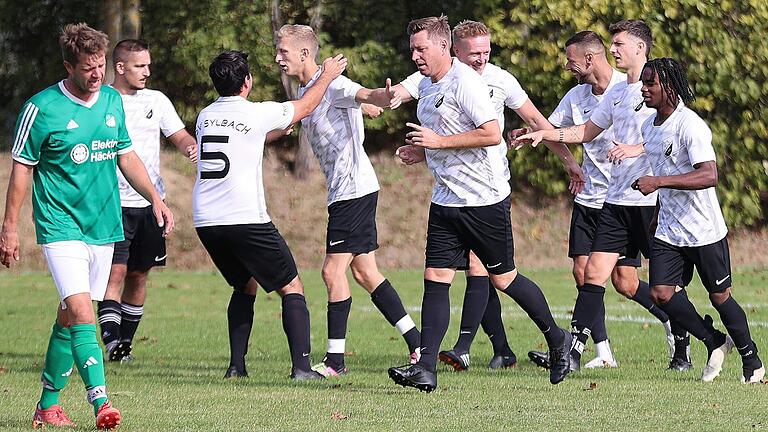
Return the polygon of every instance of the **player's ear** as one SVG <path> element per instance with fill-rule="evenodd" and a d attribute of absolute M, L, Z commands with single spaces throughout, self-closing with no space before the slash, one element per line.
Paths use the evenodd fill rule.
<path fill-rule="evenodd" d="M 65 69 L 69 75 L 72 75 L 73 71 L 74 73 L 75 66 L 70 63 L 66 60 L 64 60 L 63 63 Z"/>
<path fill-rule="evenodd" d="M 309 57 L 310 53 L 308 48 L 302 48 L 300 52 L 301 52 L 300 58 L 302 62 L 303 61 L 307 58 Z"/>
<path fill-rule="evenodd" d="M 116 73 L 120 75 L 124 75 L 125 71 L 125 63 L 123 62 L 116 62 L 114 66 Z"/>

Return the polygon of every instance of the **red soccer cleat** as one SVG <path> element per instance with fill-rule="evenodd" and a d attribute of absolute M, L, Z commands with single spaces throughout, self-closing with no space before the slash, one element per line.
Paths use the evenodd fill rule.
<path fill-rule="evenodd" d="M 46 424 L 59 427 L 75 427 L 75 425 L 67 416 L 60 405 L 54 405 L 45 410 L 41 409 L 38 404 L 34 413 L 32 425 L 33 429 L 44 428 Z"/>
<path fill-rule="evenodd" d="M 96 425 L 97 429 L 107 429 L 107 430 L 116 428 L 121 423 L 121 416 L 120 411 L 112 406 L 111 401 L 107 401 L 99 408 L 96 417 Z"/>

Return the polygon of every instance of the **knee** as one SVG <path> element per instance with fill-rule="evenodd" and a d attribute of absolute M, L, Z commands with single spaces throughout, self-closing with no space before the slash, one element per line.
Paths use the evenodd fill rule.
<path fill-rule="evenodd" d="M 714 292 L 709 294 L 710 301 L 713 307 L 716 307 L 721 305 L 725 302 L 730 298 L 730 288 L 729 288 L 721 292 Z"/>
<path fill-rule="evenodd" d="M 281 297 L 285 297 L 286 295 L 293 294 L 298 294 L 303 295 L 304 293 L 303 285 L 299 277 L 297 275 L 294 279 L 285 286 L 277 290 L 277 292 Z"/>
<path fill-rule="evenodd" d="M 334 266 L 325 265 L 321 272 L 322 278 L 326 286 L 330 286 L 334 285 L 336 281 L 339 277 L 339 273 L 342 273 Z"/>
<path fill-rule="evenodd" d="M 651 286 L 650 295 L 651 299 L 655 304 L 660 305 L 664 305 L 670 301 L 675 292 L 674 287 L 662 286 Z"/>
<path fill-rule="evenodd" d="M 617 277 L 612 278 L 612 282 L 616 291 L 620 294 L 627 298 L 632 298 L 635 294 L 637 289 L 638 281 L 628 281 L 624 279 Z"/>
<path fill-rule="evenodd" d="M 384 279 L 383 275 L 376 269 L 371 269 L 366 267 L 352 264 L 351 269 L 353 277 L 358 284 L 369 290 L 375 289 Z"/>
<path fill-rule="evenodd" d="M 585 280 L 585 271 L 584 267 L 580 266 L 574 266 L 572 270 L 572 273 L 575 281 L 578 286 L 582 286 L 584 284 Z"/>

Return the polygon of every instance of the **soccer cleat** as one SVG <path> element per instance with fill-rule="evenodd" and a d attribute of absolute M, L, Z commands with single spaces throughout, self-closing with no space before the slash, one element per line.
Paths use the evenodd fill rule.
<path fill-rule="evenodd" d="M 673 357 L 670 361 L 669 366 L 668 364 L 668 369 L 680 372 L 685 372 L 691 369 L 693 366 L 691 362 L 685 359 L 681 358 Z"/>
<path fill-rule="evenodd" d="M 512 355 L 494 355 L 488 365 L 488 369 L 497 370 L 495 369 L 513 368 L 517 366 L 517 359 L 515 355 L 511 354 Z"/>
<path fill-rule="evenodd" d="M 388 376 L 396 383 L 404 387 L 413 387 L 417 389 L 428 393 L 433 391 L 437 386 L 437 380 L 436 373 L 427 370 L 422 366 L 417 364 L 388 368 Z"/>
<path fill-rule="evenodd" d="M 311 367 L 311 370 L 316 372 L 326 378 L 344 375 L 348 373 L 348 368 L 344 367 L 339 368 L 335 368 L 328 365 L 323 361 Z"/>
<path fill-rule="evenodd" d="M 750 370 L 745 369 L 742 377 L 741 378 L 742 383 L 761 383 L 765 376 L 765 367 L 761 363 L 759 368 Z M 749 374 L 749 376 L 746 375 Z"/>
<path fill-rule="evenodd" d="M 415 351 L 410 353 L 410 364 L 415 364 L 419 361 L 421 357 L 420 352 L 420 347 L 419 347 L 415 349 Z"/>
<path fill-rule="evenodd" d="M 75 425 L 67 416 L 60 405 L 53 405 L 47 409 L 43 410 L 38 404 L 34 413 L 32 425 L 33 429 L 44 429 L 46 425 L 49 425 L 59 427 L 76 427 Z"/>
<path fill-rule="evenodd" d="M 297 382 L 302 381 L 320 380 L 325 379 L 325 376 L 313 370 L 305 371 L 305 370 L 293 368 L 290 377 L 292 380 Z"/>
<path fill-rule="evenodd" d="M 470 360 L 469 353 L 458 354 L 453 350 L 449 350 L 445 351 L 440 351 L 438 355 L 438 359 L 442 362 L 453 367 L 454 371 L 460 372 L 468 370 L 470 365 Z"/>
<path fill-rule="evenodd" d="M 729 335 L 726 335 L 724 343 L 709 353 L 707 363 L 703 369 L 701 380 L 704 382 L 712 382 L 720 374 L 725 358 L 732 350 L 734 346 L 733 341 Z"/>
<path fill-rule="evenodd" d="M 567 375 L 573 370 L 577 370 L 579 365 L 574 369 L 573 362 L 570 352 L 574 339 L 572 334 L 560 328 L 564 336 L 562 343 L 557 346 L 551 347 L 549 351 L 550 361 L 550 380 L 551 384 L 557 384 L 564 380 Z"/>
<path fill-rule="evenodd" d="M 120 411 L 112 406 L 111 401 L 106 401 L 98 410 L 96 416 L 96 429 L 105 429 L 107 430 L 116 428 L 121 423 L 121 416 Z"/>
<path fill-rule="evenodd" d="M 549 356 L 549 352 L 529 351 L 528 354 L 529 359 L 538 366 L 546 369 L 550 368 Z"/>
<path fill-rule="evenodd" d="M 673 333 L 672 334 L 671 322 L 672 321 L 668 320 L 663 323 L 664 329 L 665 329 L 666 337 L 668 345 L 669 357 L 670 358 L 674 357 L 675 351 L 675 337 Z"/>
<path fill-rule="evenodd" d="M 108 347 L 108 357 L 109 361 L 122 361 L 129 356 L 130 360 L 126 360 L 127 363 L 133 360 L 133 357 L 131 356 L 132 346 L 130 341 L 121 341 L 111 347 Z"/>
<path fill-rule="evenodd" d="M 594 359 L 586 363 L 584 366 L 585 369 L 608 368 L 614 368 L 619 367 L 615 359 L 611 357 L 606 359 L 599 357 L 595 357 Z"/>
<path fill-rule="evenodd" d="M 228 379 L 247 378 L 248 376 L 247 371 L 244 366 L 242 370 L 231 364 L 225 373 L 224 379 Z"/>

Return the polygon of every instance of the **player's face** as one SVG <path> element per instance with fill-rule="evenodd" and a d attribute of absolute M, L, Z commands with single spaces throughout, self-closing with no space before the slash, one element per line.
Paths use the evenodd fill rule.
<path fill-rule="evenodd" d="M 489 60 L 490 52 L 490 38 L 487 34 L 482 36 L 472 37 L 463 39 L 459 39 L 455 42 L 454 49 L 456 56 L 461 62 L 470 66 L 480 74 Z"/>
<path fill-rule="evenodd" d="M 668 102 L 668 95 L 664 90 L 658 79 L 658 77 L 653 68 L 647 67 L 642 70 L 641 79 L 643 85 L 641 89 L 642 94 L 645 105 L 651 108 L 658 109 Z"/>
<path fill-rule="evenodd" d="M 144 51 L 132 52 L 129 53 L 126 61 L 122 62 L 122 67 L 118 66 L 118 74 L 122 69 L 122 74 L 131 89 L 138 90 L 146 88 L 146 83 L 147 79 L 150 75 L 150 68 L 151 60 L 149 51 L 145 50 Z"/>
<path fill-rule="evenodd" d="M 428 37 L 427 31 L 421 31 L 410 36 L 410 47 L 412 54 L 412 59 L 415 63 L 420 73 L 425 76 L 431 76 L 438 71 L 440 59 L 444 54 L 447 47 L 447 43 L 437 43 Z"/>
<path fill-rule="evenodd" d="M 106 60 L 104 52 L 95 54 L 80 54 L 77 65 L 73 65 L 66 61 L 64 61 L 65 68 L 71 81 L 84 93 L 94 93 L 98 92 L 102 83 L 105 74 Z"/>
<path fill-rule="evenodd" d="M 616 61 L 616 67 L 624 69 L 629 69 L 635 66 L 644 64 L 646 60 L 645 53 L 645 46 L 642 40 L 625 32 L 620 32 L 612 36 L 612 42 L 610 50 Z"/>
<path fill-rule="evenodd" d="M 572 44 L 566 48 L 566 57 L 567 61 L 565 67 L 568 71 L 572 73 L 577 80 L 579 84 L 585 83 L 590 67 L 587 61 L 587 56 L 584 50 L 576 44 Z"/>
<path fill-rule="evenodd" d="M 301 59 L 301 49 L 297 47 L 292 42 L 290 38 L 284 37 L 279 39 L 276 46 L 276 53 L 275 60 L 283 72 L 290 76 L 298 76 L 304 66 L 303 62 Z"/>

